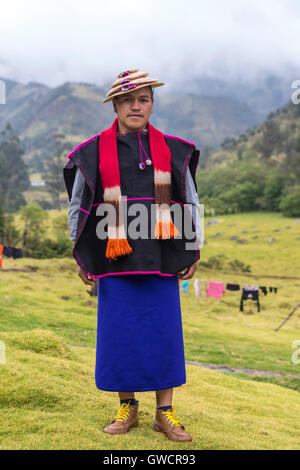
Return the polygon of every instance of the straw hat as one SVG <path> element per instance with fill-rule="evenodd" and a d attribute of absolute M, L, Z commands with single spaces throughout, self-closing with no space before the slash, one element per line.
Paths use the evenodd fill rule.
<path fill-rule="evenodd" d="M 152 88 L 164 85 L 164 83 L 160 82 L 156 79 L 148 77 L 149 73 L 141 72 L 137 69 L 132 69 L 121 73 L 117 75 L 118 80 L 110 85 L 110 89 L 106 95 L 106 97 L 103 103 L 109 102 L 116 96 L 125 94 L 129 93 L 134 90 L 147 86 L 151 86 Z"/>

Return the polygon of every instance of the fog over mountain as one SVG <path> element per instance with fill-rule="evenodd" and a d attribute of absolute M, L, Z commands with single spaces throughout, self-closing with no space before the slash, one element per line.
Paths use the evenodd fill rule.
<path fill-rule="evenodd" d="M 67 134 L 71 141 L 91 136 L 109 124 L 113 115 L 111 108 L 100 101 L 118 72 L 130 68 L 138 68 L 165 82 L 165 86 L 155 89 L 155 112 L 152 121 L 163 130 L 181 135 L 188 140 L 193 139 L 201 146 L 218 146 L 226 136 L 235 136 L 260 123 L 272 112 L 290 101 L 293 81 L 300 78 L 300 56 L 298 52 L 300 37 L 300 4 L 294 0 L 239 0 L 187 1 L 171 0 L 144 2 L 139 0 L 106 2 L 91 0 L 46 0 L 42 2 L 35 0 L 12 0 L 1 5 L 0 75 L 6 86 L 6 105 L 0 104 L 0 127 L 9 120 L 22 140 L 28 159 L 39 161 L 51 153 L 50 133 L 59 130 Z"/>
<path fill-rule="evenodd" d="M 181 92 L 192 90 L 201 77 L 220 80 L 221 88 L 228 84 L 241 92 L 243 82 L 253 85 L 271 75 L 290 80 L 299 78 L 300 64 L 299 48 L 300 30 L 300 4 L 295 0 L 247 0 L 207 1 L 191 0 L 184 3 L 179 0 L 171 0 L 144 2 L 139 0 L 106 2 L 91 0 L 45 0 L 41 2 L 34 0 L 12 0 L 1 5 L 0 75 L 24 83 L 31 81 L 40 82 L 54 87 L 69 81 L 86 82 L 102 86 L 112 81 L 116 73 L 132 67 L 147 71 L 168 84 L 161 93 L 169 93 L 177 89 Z M 210 83 L 205 91 L 210 94 Z"/>

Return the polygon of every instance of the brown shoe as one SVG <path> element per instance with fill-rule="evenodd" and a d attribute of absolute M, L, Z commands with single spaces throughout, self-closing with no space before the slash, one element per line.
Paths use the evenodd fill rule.
<path fill-rule="evenodd" d="M 127 432 L 132 427 L 138 427 L 138 404 L 139 404 L 138 400 L 136 405 L 131 405 L 128 403 L 123 403 L 120 408 L 117 414 L 110 424 L 106 426 L 103 430 L 105 433 L 112 434 L 122 434 Z"/>
<path fill-rule="evenodd" d="M 165 411 L 156 409 L 156 415 L 155 420 L 152 428 L 156 431 L 164 433 L 168 439 L 175 441 L 182 442 L 192 441 L 192 436 L 186 431 L 184 426 L 179 422 L 178 418 L 175 413 L 175 409 L 173 408 L 167 411 Z"/>

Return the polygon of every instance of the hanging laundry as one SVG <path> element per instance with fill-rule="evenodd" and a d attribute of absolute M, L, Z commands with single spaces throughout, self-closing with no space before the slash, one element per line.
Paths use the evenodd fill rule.
<path fill-rule="evenodd" d="M 273 292 L 274 289 L 274 293 L 277 293 L 277 287 L 269 287 L 269 292 Z"/>
<path fill-rule="evenodd" d="M 244 285 L 242 289 L 242 293 L 240 305 L 240 311 L 243 311 L 243 302 L 246 300 L 250 299 L 257 302 L 258 312 L 260 312 L 259 293 L 259 286 L 251 285 Z"/>
<path fill-rule="evenodd" d="M 207 297 L 211 297 L 221 299 L 223 294 L 224 293 L 225 293 L 224 283 L 223 282 L 209 281 L 208 285 L 208 289 L 206 290 L 207 296 Z"/>
<path fill-rule="evenodd" d="M 13 248 L 13 258 L 15 259 L 20 258 L 24 255 L 23 254 L 21 249 Z"/>
<path fill-rule="evenodd" d="M 3 249 L 3 255 L 8 256 L 6 257 L 11 257 L 13 256 L 13 252 L 12 248 L 11 248 L 4 246 Z"/>
<path fill-rule="evenodd" d="M 204 298 L 206 301 L 206 294 L 208 280 L 202 280 L 197 278 L 195 279 L 194 280 L 194 284 L 193 282 L 196 297 L 198 303 L 199 298 Z"/>
<path fill-rule="evenodd" d="M 194 281 L 194 288 L 197 299 L 204 297 L 204 293 L 206 292 L 207 286 L 207 280 L 203 280 L 196 278 Z"/>
<path fill-rule="evenodd" d="M 206 296 L 203 295 L 207 292 L 206 291 L 208 286 L 208 281 L 206 280 L 199 280 L 200 292 L 200 296 L 205 298 L 206 300 Z"/>
<path fill-rule="evenodd" d="M 17 248 L 9 247 L 4 246 L 3 250 L 3 254 L 7 256 L 8 257 L 13 257 L 14 259 L 19 258 L 23 256 L 22 250 Z"/>
<path fill-rule="evenodd" d="M 181 284 L 182 288 L 183 291 L 186 296 L 188 294 L 189 286 L 188 280 L 183 280 Z"/>
<path fill-rule="evenodd" d="M 2 267 L 2 259 L 3 247 L 4 249 L 3 245 L 0 245 L 0 267 Z"/>
<path fill-rule="evenodd" d="M 226 288 L 228 290 L 232 291 L 236 291 L 240 290 L 240 285 L 238 284 L 231 283 L 227 283 Z"/>
<path fill-rule="evenodd" d="M 265 286 L 259 286 L 262 291 L 266 297 L 267 294 L 267 287 Z"/>
<path fill-rule="evenodd" d="M 195 292 L 195 293 L 197 300 L 199 299 L 201 294 L 200 291 L 200 286 L 199 279 L 197 278 L 195 279 L 194 280 L 193 284 Z"/>

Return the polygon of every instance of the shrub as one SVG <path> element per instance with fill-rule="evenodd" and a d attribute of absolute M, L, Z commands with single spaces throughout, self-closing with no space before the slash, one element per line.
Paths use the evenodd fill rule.
<path fill-rule="evenodd" d="M 300 216 L 300 186 L 295 186 L 291 191 L 284 196 L 279 206 L 283 213 L 283 215 L 291 217 L 296 217 Z"/>
<path fill-rule="evenodd" d="M 226 261 L 227 257 L 225 255 L 219 254 L 220 255 L 213 256 L 208 259 L 208 261 L 200 261 L 199 264 L 200 265 L 206 268 L 210 269 L 221 270 L 224 268 Z"/>
<path fill-rule="evenodd" d="M 251 272 L 251 268 L 250 265 L 247 265 L 243 262 L 239 260 L 236 259 L 230 262 L 229 263 L 229 268 L 233 271 L 250 272 Z"/>

